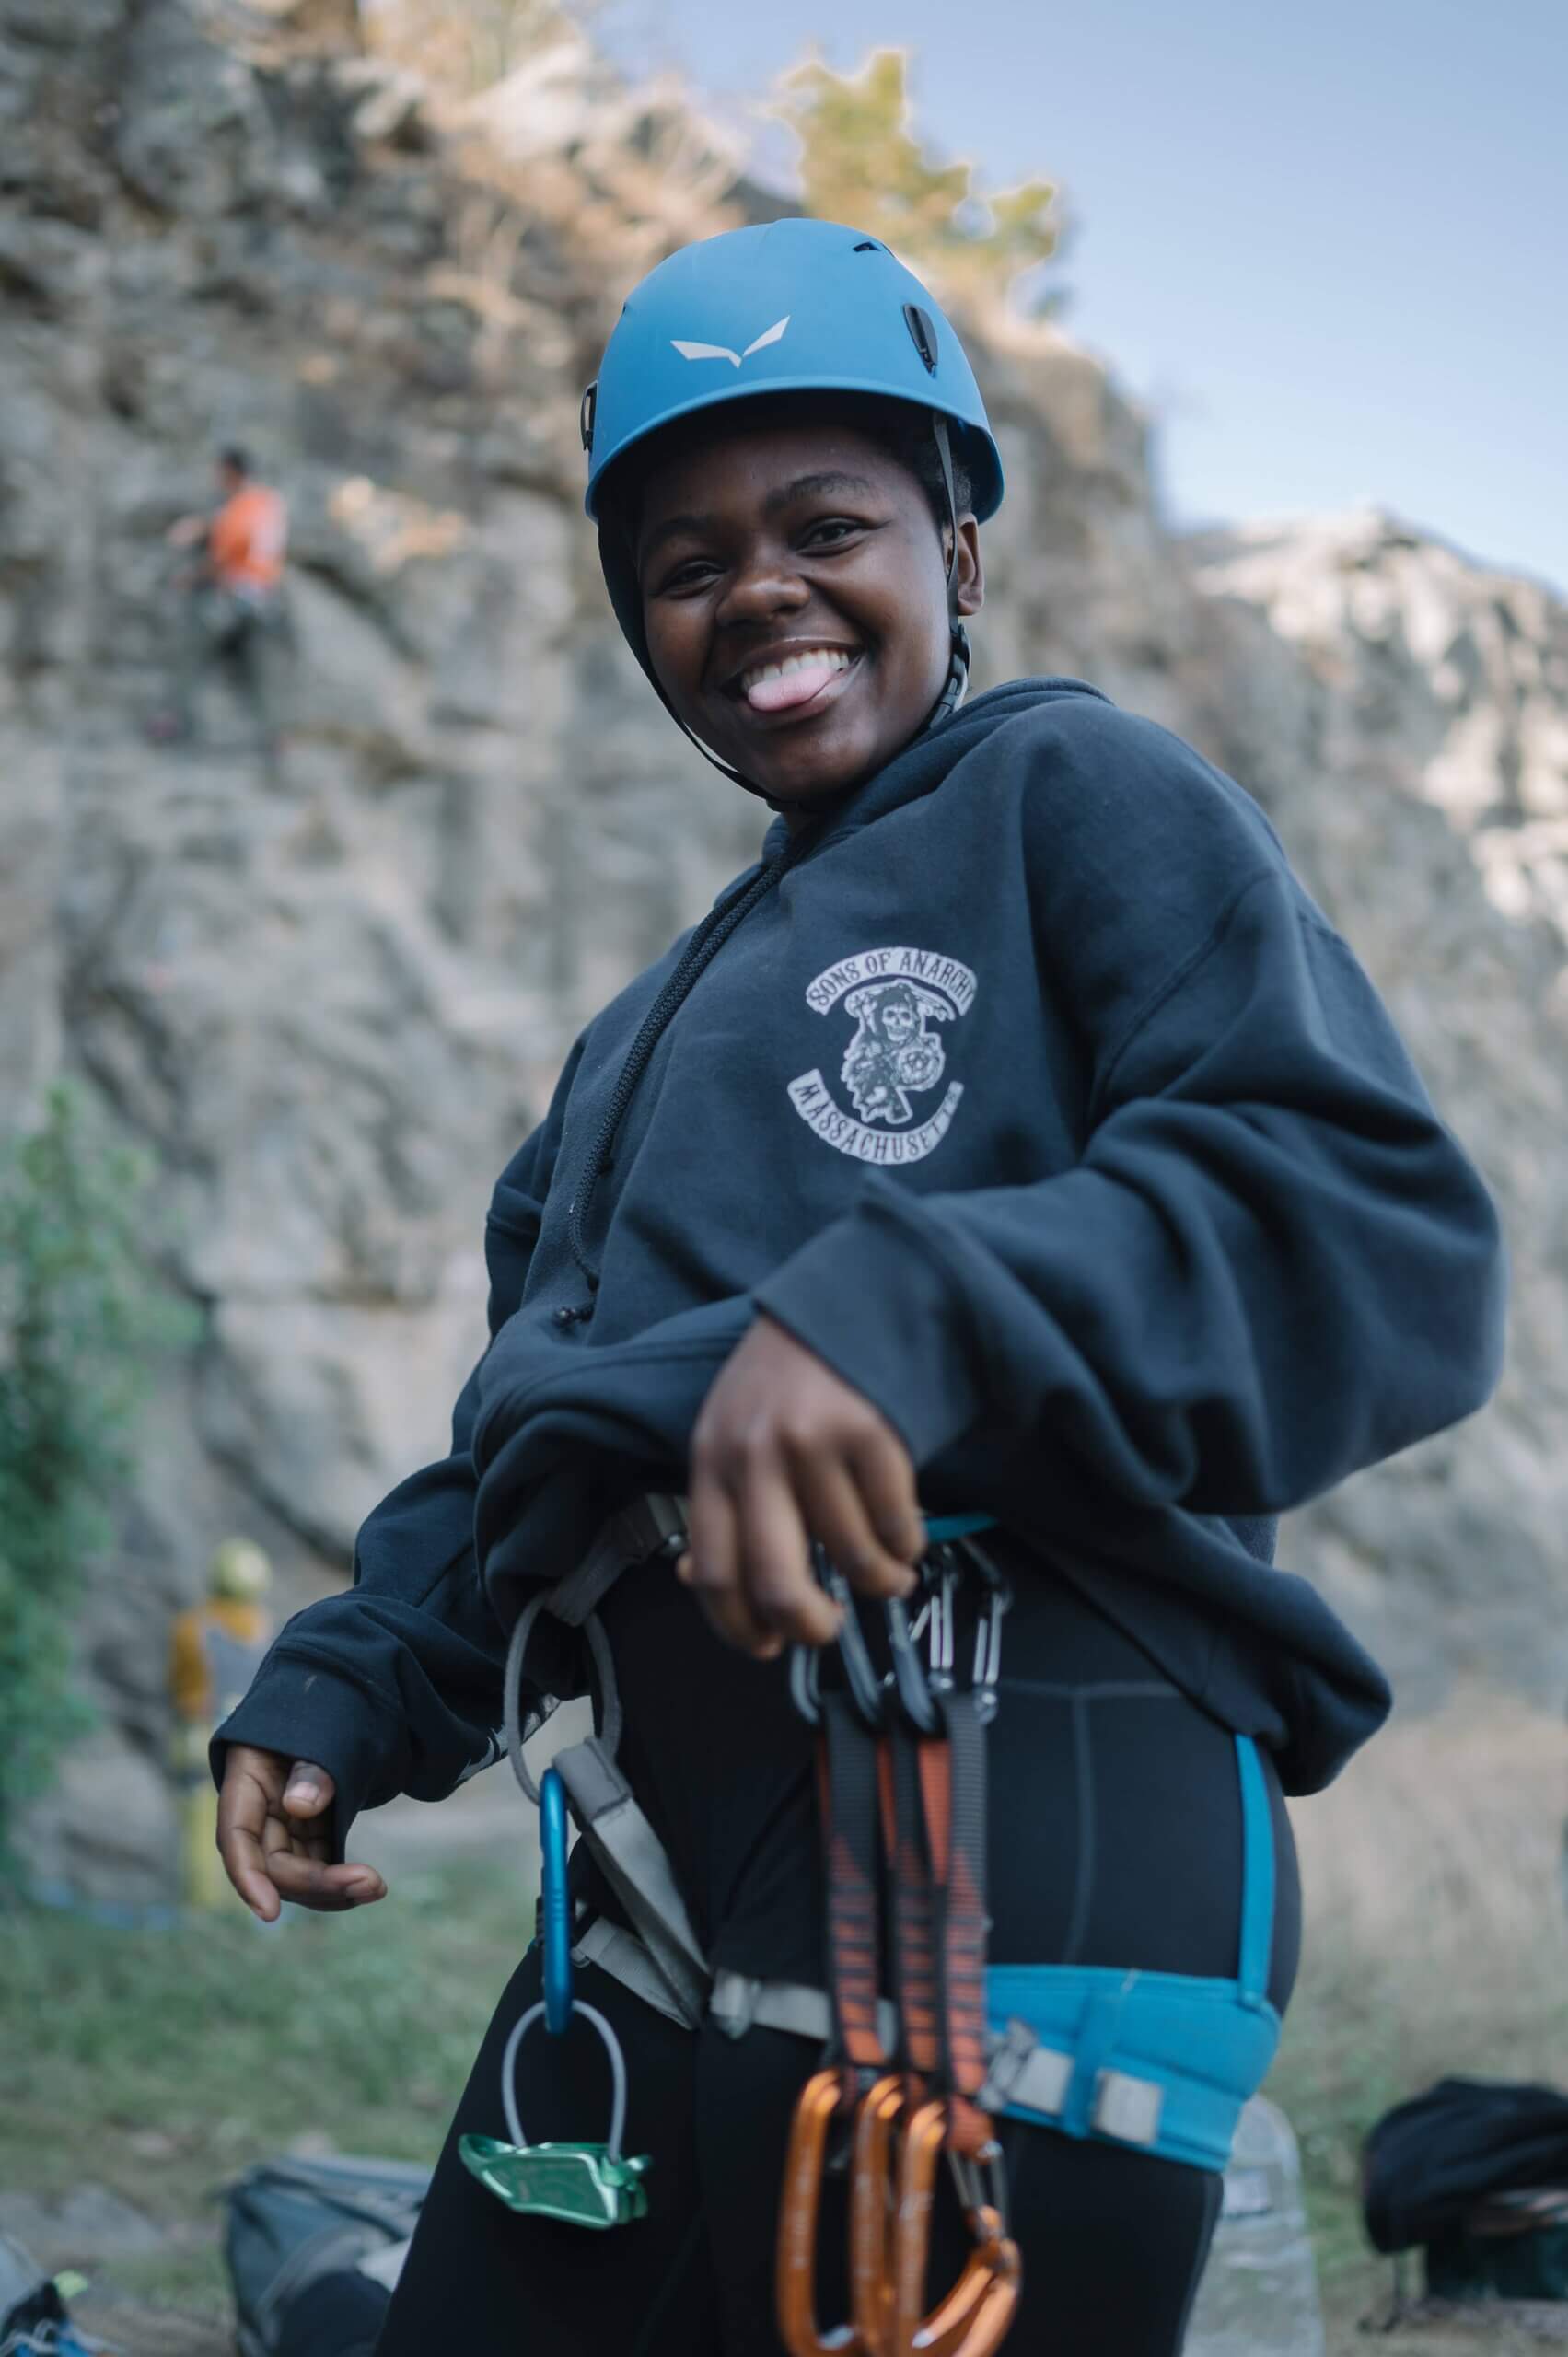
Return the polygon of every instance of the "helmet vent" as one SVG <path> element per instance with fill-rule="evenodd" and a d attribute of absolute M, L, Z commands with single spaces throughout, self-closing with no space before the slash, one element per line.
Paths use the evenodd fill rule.
<path fill-rule="evenodd" d="M 582 445 L 585 451 L 591 452 L 597 411 L 598 379 L 586 389 L 582 398 L 579 421 Z"/>
<path fill-rule="evenodd" d="M 903 318 L 916 349 L 928 373 L 935 375 L 937 363 L 937 341 L 935 328 L 928 313 L 916 304 L 906 304 L 903 308 Z"/>
<path fill-rule="evenodd" d="M 853 250 L 854 253 L 876 252 L 884 250 L 876 241 L 868 240 L 863 240 L 855 245 Z"/>

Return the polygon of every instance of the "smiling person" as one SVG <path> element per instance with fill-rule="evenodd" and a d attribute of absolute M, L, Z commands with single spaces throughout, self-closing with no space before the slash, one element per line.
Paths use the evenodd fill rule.
<path fill-rule="evenodd" d="M 1276 1515 L 1481 1404 L 1501 1352 L 1501 1247 L 1486 1191 L 1432 1109 L 1376 994 L 1247 794 L 1178 739 L 1074 680 L 1026 678 L 967 701 L 968 621 L 982 609 L 981 528 L 1004 495 L 998 449 L 959 341 L 928 294 L 878 242 L 840 226 L 790 219 L 677 252 L 631 294 L 583 411 L 592 514 L 615 615 L 670 716 L 772 817 L 758 863 L 588 1027 L 491 1204 L 491 1344 L 457 1406 L 451 1454 L 394 1492 L 361 1533 L 354 1586 L 293 1620 L 218 1739 L 224 1858 L 257 1913 L 377 1900 L 381 1877 L 343 1856 L 354 1814 L 403 1791 L 436 1799 L 496 1753 L 507 1628 L 549 1593 L 522 1659 L 528 1693 L 564 1690 L 572 1649 L 533 1642 L 584 1614 L 556 1585 L 586 1566 L 621 1695 L 619 1764 L 714 1980 L 713 2011 L 654 1967 L 644 1922 L 589 1841 L 575 1853 L 578 1989 L 619 2035 L 630 2069 L 629 2151 L 652 2154 L 645 2217 L 599 2238 L 506 2208 L 461 2160 L 461 2134 L 505 2138 L 502 2056 L 542 1981 L 533 1949 L 505 1992 L 452 2130 L 378 2349 L 411 2357 L 450 2336 L 498 2352 L 759 2352 L 776 2348 L 773 2249 L 792 2115 L 822 2050 L 827 1920 L 813 1748 L 789 1648 L 819 1660 L 823 1715 L 844 1725 L 845 1604 L 871 1646 L 869 1715 L 893 1726 L 884 1612 L 957 1562 L 1011 1589 L 993 1720 L 961 1680 L 941 1706 L 956 1780 L 958 1723 L 984 1729 L 961 1770 L 975 1805 L 899 1852 L 899 1888 L 990 1922 L 989 2036 L 936 2083 L 990 2108 L 999 2152 L 962 2142 L 964 2107 L 942 2113 L 954 2149 L 1000 2159 L 1024 2280 L 1016 2346 L 1147 2357 L 1178 2350 L 1212 2228 L 1235 2114 L 1265 2069 L 1296 1967 L 1299 1899 L 1283 1797 L 1325 1784 L 1386 1714 L 1385 1680 L 1306 1578 L 1273 1565 Z M 602 2136 L 609 2075 L 588 2026 L 516 2049 L 517 2109 L 533 2141 Z M 958 2276 L 981 2201 L 937 2191 L 927 2298 Z M 830 2170 L 818 2254 L 822 2315 L 847 2314 L 841 2212 Z M 912 2002 L 889 2051 L 919 2061 Z"/>

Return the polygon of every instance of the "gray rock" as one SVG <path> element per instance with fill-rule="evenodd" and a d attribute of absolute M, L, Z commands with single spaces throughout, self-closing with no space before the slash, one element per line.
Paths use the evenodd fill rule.
<path fill-rule="evenodd" d="M 1283 2113 L 1262 2097 L 1255 2097 L 1242 2114 L 1232 2160 L 1225 2173 L 1222 2212 L 1184 2346 L 1187 2357 L 1323 2357 L 1325 2342 L 1315 2267 L 1301 2195 L 1299 2160 L 1294 2135 Z"/>
<path fill-rule="evenodd" d="M 99 40 L 119 29 L 130 15 L 131 0 L 0 0 L 0 32 L 14 33 L 19 40 L 65 51 Z"/>
<path fill-rule="evenodd" d="M 180 0 L 156 0 L 138 18 L 126 50 L 113 144 L 117 164 L 135 193 L 161 211 L 206 220 L 219 215 L 255 192 L 257 157 L 272 152 L 272 131 L 255 77 L 239 60 L 202 37 Z"/>
<path fill-rule="evenodd" d="M 454 124 L 424 89 L 353 52 L 286 59 L 286 41 L 329 43 L 331 9 L 268 7 L 267 41 L 231 49 L 203 28 L 258 21 L 160 0 L 0 0 L 0 105 L 28 123 L 0 262 L 27 298 L 0 348 L 0 1076 L 21 1102 L 61 1066 L 91 1075 L 158 1162 L 177 1280 L 212 1309 L 206 1349 L 153 1402 L 141 1501 L 84 1614 L 84 1675 L 128 1766 L 119 1847 L 96 1829 L 122 1753 L 87 1749 L 40 1821 L 59 1871 L 145 1893 L 166 1871 L 166 1829 L 154 1805 L 162 1645 L 210 1546 L 232 1527 L 263 1535 L 285 1566 L 285 1604 L 343 1576 L 354 1524 L 384 1484 L 444 1446 L 447 1401 L 484 1336 L 479 1237 L 491 1180 L 540 1112 L 574 1031 L 753 856 L 766 814 L 710 771 L 658 711 L 610 619 L 580 499 L 577 401 L 622 284 L 658 251 L 756 204 L 715 140 L 667 94 L 621 93 L 569 42 Z M 1144 419 L 1103 366 L 1051 327 L 977 327 L 974 354 L 1007 457 L 1009 501 L 986 537 L 991 598 L 976 634 L 979 686 L 1017 672 L 1075 671 L 1197 741 L 1260 797 L 1313 889 L 1385 991 L 1445 1112 L 1482 1159 L 1505 1210 L 1517 1280 L 1511 1368 L 1495 1408 L 1296 1516 L 1283 1548 L 1388 1655 L 1412 1697 L 1434 1701 L 1460 1664 L 1556 1700 L 1568 1673 L 1561 1556 L 1568 1373 L 1568 618 L 1560 603 L 1378 514 L 1176 542 L 1152 495 Z M 292 499 L 295 555 L 284 778 L 265 782 L 239 719 L 215 690 L 200 751 L 154 750 L 140 724 L 162 695 L 175 609 L 163 529 L 207 492 L 210 450 L 243 439 Z"/>
<path fill-rule="evenodd" d="M 109 2189 L 89 2183 L 76 2186 L 58 2202 L 45 2202 L 27 2193 L 0 2194 L 0 2232 L 21 2243 L 48 2271 L 149 2254 L 164 2247 L 166 2237 L 157 2225 Z"/>

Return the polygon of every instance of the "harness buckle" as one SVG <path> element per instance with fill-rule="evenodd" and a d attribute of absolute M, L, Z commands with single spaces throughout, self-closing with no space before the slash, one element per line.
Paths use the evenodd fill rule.
<path fill-rule="evenodd" d="M 1156 2082 L 1142 2079 L 1116 2069 L 1105 2069 L 1097 2073 L 1091 2122 L 1099 2132 L 1121 2142 L 1149 2148 L 1157 2141 L 1166 2090 Z"/>
<path fill-rule="evenodd" d="M 671 1559 L 684 1549 L 688 1537 L 685 1500 L 667 1493 L 642 1492 L 624 1509 L 619 1522 L 625 1538 L 627 1556 L 632 1562 L 643 1562 L 653 1557 Z"/>

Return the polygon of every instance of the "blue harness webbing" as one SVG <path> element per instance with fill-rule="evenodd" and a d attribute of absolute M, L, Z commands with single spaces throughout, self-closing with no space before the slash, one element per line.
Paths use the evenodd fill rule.
<path fill-rule="evenodd" d="M 1273 1930 L 1275 1858 L 1267 1786 L 1253 1738 L 1234 1737 L 1240 1789 L 1243 1857 L 1237 1970 L 1234 1980 L 1103 1967 L 993 1965 L 987 1977 L 991 2030 L 1002 2039 L 982 2101 L 990 2107 L 1074 2137 L 1136 2145 L 1158 2156 L 1216 2171 L 1226 2165 L 1241 2107 L 1262 2083 L 1277 2045 L 1282 2022 L 1267 1993 Z"/>

